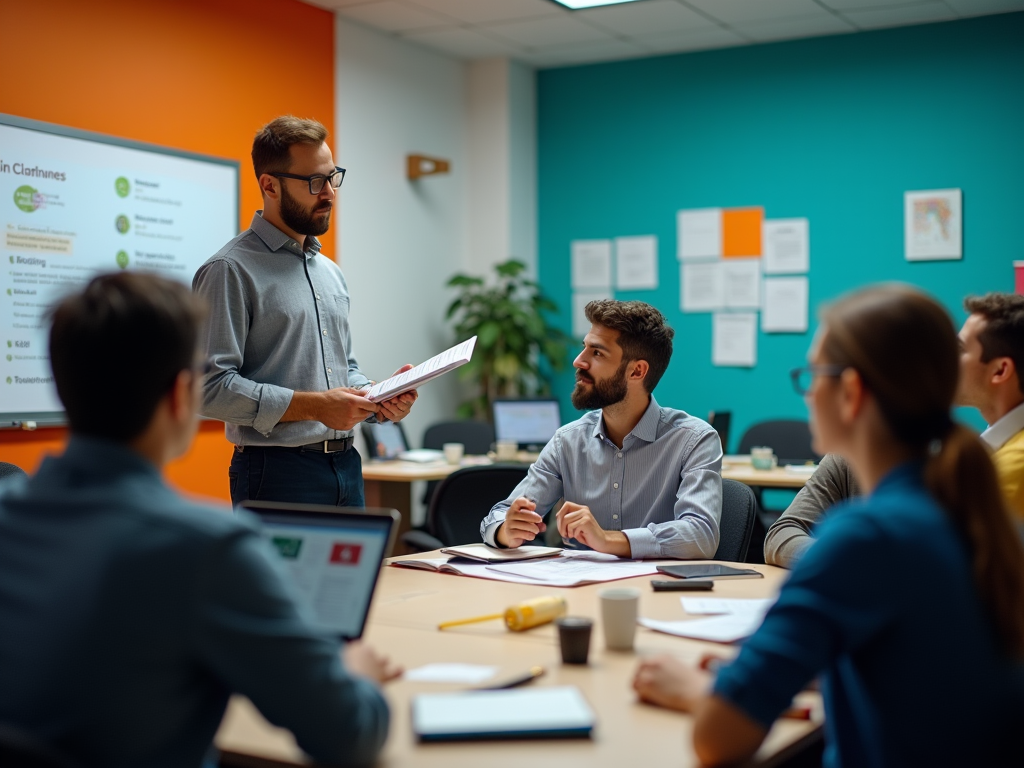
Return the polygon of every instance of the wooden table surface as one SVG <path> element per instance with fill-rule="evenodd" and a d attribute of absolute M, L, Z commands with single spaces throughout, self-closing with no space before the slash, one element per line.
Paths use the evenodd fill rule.
<path fill-rule="evenodd" d="M 597 724 L 592 739 L 454 743 L 417 745 L 410 727 L 410 701 L 418 693 L 457 690 L 463 686 L 396 681 L 384 687 L 392 712 L 392 728 L 380 764 L 394 768 L 472 766 L 520 768 L 524 765 L 553 765 L 586 768 L 606 765 L 697 766 L 690 742 L 691 717 L 638 703 L 629 685 L 639 656 L 668 652 L 694 662 L 707 652 L 725 656 L 735 654 L 735 647 L 678 638 L 638 627 L 634 652 L 605 651 L 600 628 L 598 594 L 607 584 L 564 589 L 507 583 L 386 566 L 380 580 L 364 639 L 408 669 L 435 662 L 457 662 L 500 666 L 502 674 L 518 672 L 539 664 L 548 671 L 534 685 L 576 685 L 596 712 Z M 588 666 L 561 665 L 555 627 L 551 624 L 520 633 L 508 632 L 499 620 L 440 631 L 435 628 L 439 621 L 496 612 L 512 604 L 545 594 L 562 594 L 568 601 L 570 614 L 591 617 L 595 623 Z M 215 741 L 230 765 L 296 765 L 306 761 L 289 733 L 268 725 L 246 699 L 234 698 Z M 820 736 L 821 708 L 817 694 L 801 694 L 801 703 L 813 706 L 814 721 L 780 720 L 772 729 L 756 761 L 766 765 Z M 777 593 L 786 572 L 771 566 L 754 565 L 766 578 L 715 582 L 714 597 L 768 597 Z M 678 593 L 653 593 L 647 576 L 613 583 L 641 588 L 640 616 L 662 619 L 684 620 Z"/>

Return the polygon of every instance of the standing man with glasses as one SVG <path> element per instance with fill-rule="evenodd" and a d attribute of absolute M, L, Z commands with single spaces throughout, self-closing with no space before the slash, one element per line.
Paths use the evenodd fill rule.
<path fill-rule="evenodd" d="M 372 383 L 361 371 L 354 355 L 349 321 L 350 295 L 340 268 L 321 253 L 317 236 L 328 231 L 334 202 L 346 170 L 335 165 L 322 123 L 285 115 L 270 122 L 256 134 L 252 149 L 253 164 L 265 206 L 254 214 L 251 225 L 202 265 L 194 277 L 193 287 L 212 307 L 205 339 L 212 369 L 204 382 L 201 414 L 226 422 L 226 437 L 236 446 L 228 474 L 233 504 L 258 500 L 362 506 L 364 502 L 360 457 L 353 447 L 352 429 L 364 420 L 399 421 L 407 415 L 417 397 L 414 391 L 377 404 L 367 399 L 362 390 Z"/>

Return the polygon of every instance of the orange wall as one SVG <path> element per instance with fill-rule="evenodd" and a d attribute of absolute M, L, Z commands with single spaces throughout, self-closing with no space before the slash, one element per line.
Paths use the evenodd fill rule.
<path fill-rule="evenodd" d="M 0 112 L 237 160 L 241 165 L 241 228 L 247 227 L 253 211 L 262 206 L 249 158 L 252 136 L 261 125 L 284 112 L 319 119 L 333 132 L 334 102 L 334 14 L 293 0 L 45 0 L 18 2 L 1 1 L 0 16 L 6 71 L 0 82 Z M 186 492 L 228 499 L 226 471 L 231 452 L 220 423 L 203 423 L 191 452 L 168 468 L 167 479 Z M 64 428 L 42 428 L 33 433 L 0 431 L 0 457 L 33 472 L 45 454 L 59 452 L 67 436 Z M 329 233 L 323 238 L 326 253 L 334 254 L 334 237 Z"/>

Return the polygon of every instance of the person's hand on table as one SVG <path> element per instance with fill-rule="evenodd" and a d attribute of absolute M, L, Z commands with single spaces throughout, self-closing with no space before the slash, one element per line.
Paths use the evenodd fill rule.
<path fill-rule="evenodd" d="M 369 647 L 358 641 L 352 641 L 343 648 L 343 658 L 346 669 L 353 675 L 366 678 L 378 684 L 382 684 L 395 679 L 403 673 L 403 669 Z"/>
<path fill-rule="evenodd" d="M 407 416 L 418 397 L 418 392 L 414 390 L 403 393 L 393 398 L 378 403 L 379 406 L 378 417 L 382 416 L 392 422 L 398 422 Z M 406 364 L 397 370 L 394 375 L 400 374 L 413 368 L 412 364 Z"/>
<path fill-rule="evenodd" d="M 546 530 L 546 526 L 541 516 L 535 512 L 536 504 L 525 497 L 518 497 L 508 509 L 504 522 L 497 530 L 495 538 L 500 545 L 509 548 L 517 548 Z"/>
<path fill-rule="evenodd" d="M 641 660 L 634 675 L 633 687 L 642 701 L 668 708 L 692 713 L 697 706 L 709 693 L 713 680 L 712 674 L 669 655 L 661 655 L 656 657 Z"/>
<path fill-rule="evenodd" d="M 630 557 L 631 549 L 627 536 L 620 531 L 607 531 L 600 526 L 587 506 L 566 501 L 555 515 L 559 533 L 564 539 L 573 539 L 595 551 L 611 554 L 621 557 Z"/>
<path fill-rule="evenodd" d="M 340 387 L 323 392 L 323 401 L 318 420 L 331 429 L 346 431 L 353 429 L 355 425 L 365 420 L 371 415 L 378 412 L 378 405 L 366 398 L 364 391 L 355 388 L 345 387 Z"/>

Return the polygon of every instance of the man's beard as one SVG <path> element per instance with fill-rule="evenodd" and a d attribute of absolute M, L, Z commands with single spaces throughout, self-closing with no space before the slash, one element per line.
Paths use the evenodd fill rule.
<path fill-rule="evenodd" d="M 328 202 L 319 203 L 311 210 L 302 207 L 296 199 L 291 196 L 286 187 L 282 186 L 281 208 L 280 212 L 282 221 L 293 231 L 306 236 L 319 236 L 325 234 L 329 228 L 332 203 Z M 323 215 L 325 209 L 327 215 Z"/>
<path fill-rule="evenodd" d="M 624 375 L 626 367 L 629 361 L 624 361 L 614 375 L 600 382 L 590 379 L 588 375 L 582 372 L 577 372 L 577 384 L 571 396 L 572 405 L 578 410 L 592 410 L 604 408 L 618 403 L 625 399 L 628 391 L 626 379 Z M 588 389 L 580 381 L 580 377 L 586 377 L 592 383 Z"/>

